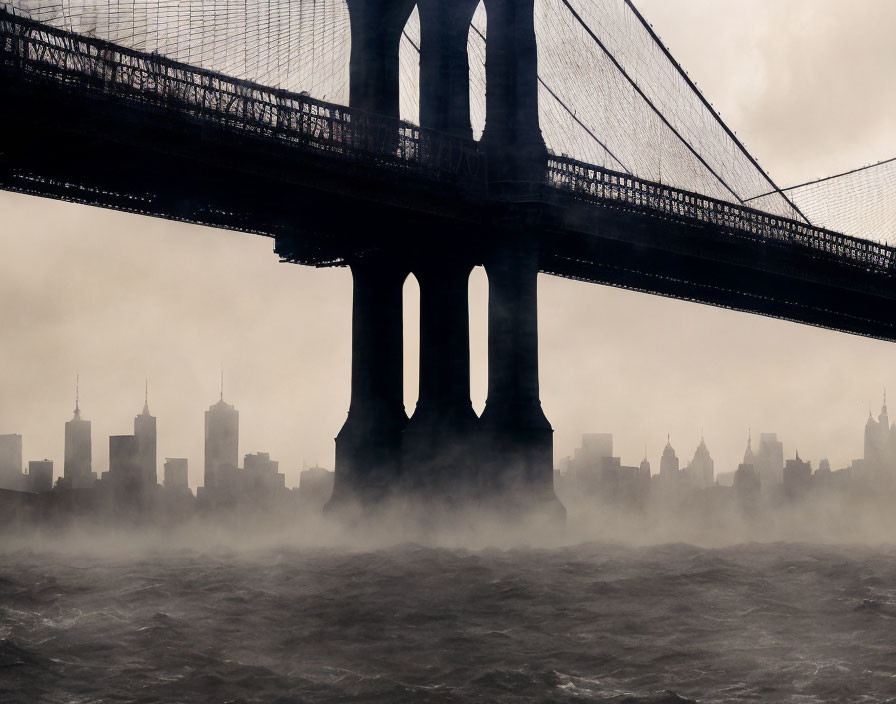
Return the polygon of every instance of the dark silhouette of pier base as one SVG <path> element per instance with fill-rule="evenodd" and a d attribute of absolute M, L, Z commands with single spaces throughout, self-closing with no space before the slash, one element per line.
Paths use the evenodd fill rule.
<path fill-rule="evenodd" d="M 403 404 L 402 290 L 407 271 L 387 260 L 373 258 L 353 264 L 352 361 L 351 399 L 347 420 L 336 438 L 336 471 L 333 495 L 328 507 L 337 507 L 380 502 L 397 489 L 397 482 L 401 474 L 401 437 L 408 420 Z"/>

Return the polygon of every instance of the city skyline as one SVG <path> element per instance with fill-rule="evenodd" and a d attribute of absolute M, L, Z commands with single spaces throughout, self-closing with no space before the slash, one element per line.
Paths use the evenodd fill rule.
<path fill-rule="evenodd" d="M 147 374 L 160 437 L 168 438 L 159 456 L 190 457 L 190 486 L 201 485 L 202 407 L 185 412 L 184 398 L 215 399 L 219 364 L 228 368 L 230 399 L 243 412 L 242 447 L 246 452 L 269 451 L 281 461 L 289 485 L 295 485 L 303 460 L 332 467 L 333 441 L 348 408 L 350 278 L 346 271 L 323 271 L 278 265 L 268 240 L 2 193 L 5 264 L 1 263 L 2 316 L 8 330 L 0 392 L 9 402 L 0 407 L 0 432 L 23 434 L 25 457 L 62 458 L 59 424 L 71 417 L 71 379 L 82 374 L 82 405 L 94 423 L 94 469 L 105 468 L 107 448 L 99 439 L 127 432 Z M 896 388 L 892 345 L 735 313 L 541 276 L 541 379 L 543 407 L 555 430 L 555 460 L 571 453 L 581 434 L 596 428 L 615 432 L 623 458 L 639 459 L 645 442 L 656 459 L 670 431 L 682 456 L 688 456 L 704 428 L 720 468 L 741 457 L 746 429 L 775 431 L 792 448 L 840 467 L 861 453 L 862 440 L 852 422 L 878 406 L 882 387 Z M 882 120 L 893 111 L 891 94 L 868 87 L 895 74 L 885 30 L 894 11 L 892 3 L 868 2 L 846 9 L 830 2 L 713 3 L 704 0 L 671 4 L 649 0 L 639 6 L 700 87 L 779 183 L 788 184 L 839 171 L 896 153 L 893 131 Z M 485 384 L 485 275 L 478 269 L 473 273 L 471 335 L 474 408 L 481 411 Z M 406 311 L 406 402 L 411 412 L 416 389 L 413 282 Z M 856 49 L 847 70 L 825 54 L 831 43 Z M 796 19 L 799 32 L 782 32 L 781 12 Z M 688 41 L 696 24 L 704 28 L 702 42 Z M 870 24 L 868 33 L 855 33 L 856 22 Z"/>
<path fill-rule="evenodd" d="M 205 445 L 201 458 L 178 457 L 158 452 L 157 417 L 149 413 L 148 380 L 144 383 L 144 404 L 140 413 L 134 417 L 132 435 L 109 435 L 110 440 L 131 437 L 135 442 L 135 458 L 141 477 L 150 484 L 163 484 L 159 469 L 170 463 L 202 461 L 203 477 L 199 482 L 188 478 L 187 484 L 191 490 L 209 486 L 209 473 L 215 474 L 219 466 L 240 468 L 239 408 L 224 401 L 223 372 L 219 399 L 205 411 Z M 46 455 L 41 461 L 37 455 L 31 458 L 23 448 L 27 447 L 21 433 L 11 432 L 0 436 L 18 438 L 19 463 L 23 471 L 31 464 L 41 465 L 48 461 L 54 469 L 54 479 L 84 474 L 86 484 L 81 484 L 75 479 L 76 486 L 89 486 L 113 467 L 112 459 L 104 465 L 105 469 L 97 468 L 92 449 L 106 444 L 93 442 L 91 418 L 83 418 L 80 403 L 80 376 L 76 382 L 75 408 L 72 419 L 65 423 L 65 449 L 61 463 Z M 701 429 L 699 442 L 694 445 L 693 459 L 689 461 L 691 444 L 684 440 L 673 442 L 670 432 L 666 434 L 666 441 L 656 456 L 652 456 L 647 443 L 640 465 L 643 471 L 646 462 L 652 477 L 661 475 L 670 468 L 667 462 L 674 461 L 674 472 L 699 471 L 706 479 L 700 484 L 707 487 L 718 480 L 720 475 L 733 475 L 740 461 L 729 463 L 727 458 L 717 465 L 707 446 L 705 432 Z M 831 463 L 828 453 L 813 457 L 802 456 L 817 469 L 823 465 L 831 469 L 849 469 L 856 466 L 856 460 L 890 465 L 896 454 L 896 422 L 890 428 L 886 392 L 884 388 L 879 415 L 870 408 L 864 429 L 861 452 L 843 464 Z M 567 455 L 556 458 L 555 469 L 564 472 L 585 446 L 586 438 L 596 438 L 599 444 L 609 443 L 600 456 L 612 457 L 614 433 L 597 433 L 590 431 L 581 435 L 582 445 Z M 756 435 L 760 443 L 770 442 L 776 445 L 781 466 L 791 454 L 800 459 L 799 446 L 788 447 L 778 433 L 762 431 Z M 254 451 L 242 454 L 247 459 L 264 455 L 268 460 L 271 453 Z M 753 427 L 747 430 L 747 455 L 752 447 Z M 634 458 L 621 456 L 616 458 L 630 463 Z M 303 460 L 300 472 L 308 468 L 309 462 Z M 287 480 L 286 487 L 298 487 L 298 481 L 292 484 Z M 69 458 L 70 443 L 76 454 Z M 71 460 L 72 470 L 67 469 Z"/>

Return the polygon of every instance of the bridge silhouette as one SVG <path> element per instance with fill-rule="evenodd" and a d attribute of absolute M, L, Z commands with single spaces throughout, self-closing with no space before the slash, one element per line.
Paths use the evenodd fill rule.
<path fill-rule="evenodd" d="M 538 401 L 536 278 L 539 272 L 734 309 L 891 341 L 896 339 L 896 247 L 815 226 L 759 168 L 719 118 L 715 123 L 768 190 L 745 198 L 632 77 L 571 3 L 561 0 L 571 18 L 643 99 L 652 117 L 714 182 L 712 195 L 633 174 L 606 143 L 564 102 L 539 70 L 533 0 L 485 0 L 488 31 L 473 22 L 479 0 L 346 0 L 351 38 L 349 106 L 225 74 L 81 32 L 46 11 L 49 6 L 0 5 L 0 187 L 13 191 L 272 237 L 280 259 L 307 266 L 350 266 L 354 280 L 351 406 L 336 442 L 336 482 L 332 505 L 377 502 L 398 486 L 461 501 L 469 496 L 562 512 L 552 490 L 552 429 Z M 473 412 L 469 394 L 468 275 L 476 265 L 484 265 L 489 279 L 488 398 L 481 418 Z M 416 410 L 409 420 L 402 405 L 402 285 L 411 271 L 418 278 L 421 300 L 420 388 Z M 539 119 L 539 91 L 552 97 L 616 168 L 552 153 L 545 144 Z M 419 125 L 399 119 L 400 42 L 409 42 L 419 54 Z M 478 141 L 471 126 L 469 37 L 485 43 L 485 128 Z M 691 85 L 629 1 L 625 2 L 687 84 Z M 413 10 L 420 36 L 409 39 L 407 28 Z"/>

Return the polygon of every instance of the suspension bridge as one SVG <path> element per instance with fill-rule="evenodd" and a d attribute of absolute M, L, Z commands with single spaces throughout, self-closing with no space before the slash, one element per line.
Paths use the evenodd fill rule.
<path fill-rule="evenodd" d="M 348 420 L 337 438 L 335 503 L 379 499 L 397 484 L 452 498 L 469 492 L 506 498 L 512 486 L 540 506 L 552 506 L 552 431 L 538 400 L 536 277 L 539 272 L 744 311 L 886 340 L 896 340 L 896 188 L 896 164 L 893 160 L 793 188 L 779 188 L 710 105 L 629 0 L 303 0 L 296 2 L 228 0 L 14 0 L 0 5 L 0 187 L 7 190 L 268 236 L 282 260 L 312 266 L 350 266 L 354 280 L 352 394 Z M 470 403 L 467 278 L 475 265 L 484 265 L 489 279 L 489 387 L 485 412 L 477 418 Z M 419 279 L 421 300 L 421 366 L 418 406 L 409 420 L 402 404 L 402 283 L 410 271 Z"/>

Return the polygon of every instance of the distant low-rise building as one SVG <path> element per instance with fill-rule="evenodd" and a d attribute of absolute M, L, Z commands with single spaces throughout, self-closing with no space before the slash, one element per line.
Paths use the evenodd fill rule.
<path fill-rule="evenodd" d="M 331 497 L 334 484 L 334 473 L 322 467 L 314 467 L 303 470 L 300 475 L 299 490 L 299 497 L 302 503 L 310 507 L 317 507 L 322 508 Z"/>
<path fill-rule="evenodd" d="M 47 459 L 40 461 L 30 461 L 28 467 L 28 480 L 30 491 L 37 493 L 42 493 L 51 491 L 53 487 L 53 462 Z"/>
<path fill-rule="evenodd" d="M 164 489 L 171 491 L 189 491 L 188 472 L 188 460 L 185 458 L 167 458 L 164 465 L 163 473 Z"/>
<path fill-rule="evenodd" d="M 250 490 L 269 492 L 285 488 L 285 475 L 279 472 L 279 462 L 271 460 L 269 453 L 259 453 L 245 455 L 244 464 L 245 479 Z"/>

